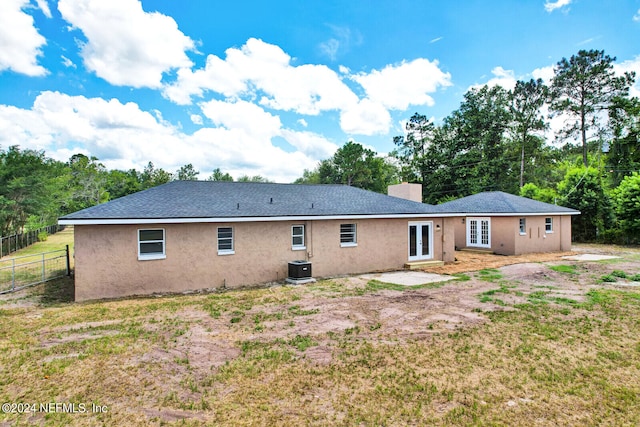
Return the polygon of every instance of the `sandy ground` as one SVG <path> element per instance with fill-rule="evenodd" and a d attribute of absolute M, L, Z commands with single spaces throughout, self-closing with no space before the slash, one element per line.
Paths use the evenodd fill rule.
<path fill-rule="evenodd" d="M 573 252 L 508 257 L 504 256 L 458 252 L 454 263 L 424 270 L 430 273 L 445 274 L 466 273 L 466 280 L 456 280 L 424 288 L 365 290 L 370 279 L 362 276 L 345 277 L 295 287 L 296 301 L 284 299 L 285 288 L 278 286 L 262 290 L 275 297 L 243 309 L 240 321 L 233 321 L 239 315 L 231 308 L 222 311 L 219 317 L 214 317 L 199 305 L 193 305 L 165 315 L 180 320 L 187 330 L 168 345 L 158 345 L 128 361 L 127 365 L 142 367 L 153 365 L 154 369 L 145 380 L 169 389 L 180 381 L 182 367 L 175 361 L 187 358 L 194 378 L 205 378 L 221 366 L 241 356 L 243 342 L 267 343 L 280 342 L 308 336 L 316 343 L 297 355 L 320 365 L 332 363 L 337 353 L 335 336 L 355 336 L 380 342 L 399 342 L 430 339 L 433 335 L 487 322 L 486 311 L 514 310 L 514 304 L 531 302 L 531 298 L 543 295 L 547 302 L 557 299 L 583 301 L 587 292 L 596 287 L 627 288 L 640 285 L 627 279 L 620 279 L 615 283 L 602 283 L 598 278 L 615 270 L 622 270 L 631 275 L 640 273 L 640 250 L 608 246 L 586 245 L 573 247 Z M 71 325 L 42 331 L 39 343 L 44 349 L 72 341 L 79 341 L 112 334 L 109 322 Z M 27 316 L 41 315 L 37 299 L 28 298 L 29 289 L 13 294 L 0 296 L 0 308 L 27 307 L 35 308 Z M 562 257 L 586 253 L 620 256 L 615 262 L 582 261 L 567 260 Z M 151 332 L 159 326 L 157 319 L 165 314 L 157 312 L 141 320 Z M 575 265 L 575 273 L 558 272 L 550 268 L 556 265 Z M 165 420 L 175 419 L 175 414 L 153 413 Z M 486 273 L 480 273 L 484 269 L 497 269 Z M 260 328 L 255 328 L 259 317 Z"/>

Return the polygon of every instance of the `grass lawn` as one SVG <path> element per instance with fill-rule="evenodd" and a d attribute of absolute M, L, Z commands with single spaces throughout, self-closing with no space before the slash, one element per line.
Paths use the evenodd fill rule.
<path fill-rule="evenodd" d="M 619 275 L 616 284 L 603 283 L 599 278 L 610 269 L 625 270 L 629 276 L 640 272 L 636 258 L 632 263 L 547 266 L 536 266 L 548 276 L 528 286 L 525 279 L 512 279 L 508 270 L 489 269 L 434 287 L 399 288 L 379 282 L 357 284 L 330 280 L 302 286 L 286 286 L 221 293 L 156 297 L 76 304 L 68 301 L 72 284 L 67 279 L 33 288 L 21 296 L 0 301 L 0 402 L 84 404 L 85 413 L 0 413 L 0 424 L 20 425 L 386 425 L 640 425 L 640 289 Z M 429 317 L 431 307 L 437 307 L 445 295 L 470 294 L 478 307 L 458 314 L 474 321 L 454 322 Z M 558 298 L 565 282 L 581 292 Z M 393 311 L 402 306 L 410 307 L 392 325 Z M 92 413 L 91 408 L 100 406 L 107 412 Z M 501 304 L 481 299 L 500 297 Z M 408 334 L 402 325 L 415 326 Z M 439 313 L 456 311 L 444 306 Z"/>

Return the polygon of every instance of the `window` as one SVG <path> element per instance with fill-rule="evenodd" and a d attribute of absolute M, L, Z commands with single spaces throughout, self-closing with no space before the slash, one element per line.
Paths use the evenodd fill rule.
<path fill-rule="evenodd" d="M 232 227 L 218 227 L 218 234 L 217 238 L 218 246 L 218 255 L 227 255 L 234 254 L 233 229 Z"/>
<path fill-rule="evenodd" d="M 138 259 L 143 260 L 162 259 L 166 258 L 165 251 L 165 229 L 138 229 Z"/>
<path fill-rule="evenodd" d="M 519 223 L 519 229 L 520 235 L 526 235 L 526 218 L 520 218 Z"/>
<path fill-rule="evenodd" d="M 342 247 L 357 246 L 356 233 L 356 224 L 340 224 L 340 243 Z"/>
<path fill-rule="evenodd" d="M 292 225 L 292 250 L 302 250 L 306 249 L 305 244 L 305 238 L 304 233 L 305 229 L 304 225 Z"/>
<path fill-rule="evenodd" d="M 548 217 L 546 218 L 545 219 L 545 232 L 548 233 L 553 233 L 553 218 L 549 217 Z"/>

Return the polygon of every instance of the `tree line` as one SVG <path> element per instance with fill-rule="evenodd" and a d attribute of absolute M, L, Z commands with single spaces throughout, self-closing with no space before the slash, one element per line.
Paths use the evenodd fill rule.
<path fill-rule="evenodd" d="M 157 167 L 150 161 L 141 173 L 135 169 L 125 170 L 109 170 L 95 157 L 82 154 L 74 154 L 66 163 L 46 157 L 44 151 L 27 149 L 22 150 L 17 146 L 12 146 L 5 150 L 0 150 L 0 235 L 9 235 L 17 232 L 34 230 L 56 222 L 58 217 L 67 214 L 174 180 L 196 180 L 200 174 L 191 164 L 184 165 L 173 173 Z M 206 179 L 213 181 L 233 181 L 234 177 L 217 167 Z M 269 180 L 258 175 L 254 176 L 242 175 L 237 181 L 266 182 Z"/>
<path fill-rule="evenodd" d="M 517 82 L 511 91 L 500 86 L 473 88 L 465 94 L 459 108 L 437 124 L 425 115 L 417 113 L 406 121 L 405 134 L 393 138 L 395 149 L 384 158 L 354 142 L 348 142 L 331 158 L 320 162 L 317 168 L 304 174 L 297 182 L 324 183 L 341 183 L 384 192 L 388 184 L 404 181 L 423 184 L 423 202 L 435 204 L 484 191 L 502 191 L 581 210 L 582 215 L 573 218 L 573 235 L 576 240 L 628 243 L 640 243 L 640 112 L 640 100 L 628 96 L 635 79 L 635 73 L 615 74 L 613 64 L 616 60 L 601 50 L 580 50 L 577 54 L 559 61 L 554 68 L 554 75 L 548 87 L 540 78 Z M 563 120 L 563 128 L 552 133 L 550 123 L 556 117 Z"/>
<path fill-rule="evenodd" d="M 556 64 L 551 84 L 547 86 L 540 80 L 518 81 L 511 91 L 500 86 L 473 88 L 465 94 L 459 107 L 438 124 L 423 114 L 416 113 L 407 120 L 404 134 L 393 138 L 394 150 L 384 156 L 354 141 L 347 142 L 330 157 L 319 162 L 315 169 L 305 171 L 295 183 L 344 184 L 384 193 L 389 185 L 404 181 L 423 184 L 423 202 L 435 204 L 484 191 L 498 190 L 579 209 L 583 214 L 573 219 L 573 236 L 578 241 L 640 242 L 640 100 L 629 96 L 629 90 L 635 79 L 635 73 L 614 74 L 614 58 L 599 50 L 582 50 L 568 59 L 564 58 Z M 75 153 L 66 163 L 46 158 L 44 151 L 22 150 L 15 145 L 0 153 L 0 231 L 5 234 L 53 223 L 59 216 L 174 180 L 196 180 L 201 175 L 190 163 L 171 173 L 150 163 L 142 170 L 107 170 L 97 158 Z M 233 181 L 233 177 L 217 167 L 206 180 Z M 549 129 L 553 117 L 562 117 L 564 126 L 555 133 Z M 238 181 L 269 182 L 265 177 L 244 175 Z"/>

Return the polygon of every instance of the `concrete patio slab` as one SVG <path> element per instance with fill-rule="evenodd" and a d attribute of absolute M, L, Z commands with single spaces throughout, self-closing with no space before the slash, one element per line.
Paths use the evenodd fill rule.
<path fill-rule="evenodd" d="M 414 271 L 397 271 L 399 272 L 380 273 L 360 275 L 360 277 L 369 280 L 377 280 L 382 282 L 408 286 L 413 286 L 446 281 L 455 279 L 455 277 L 430 273 Z"/>
<path fill-rule="evenodd" d="M 563 256 L 562 259 L 580 261 L 599 261 L 603 260 L 616 259 L 621 258 L 617 256 L 604 255 L 594 254 L 579 254 L 581 255 Z"/>

